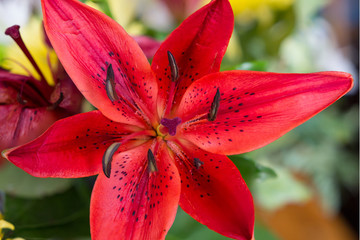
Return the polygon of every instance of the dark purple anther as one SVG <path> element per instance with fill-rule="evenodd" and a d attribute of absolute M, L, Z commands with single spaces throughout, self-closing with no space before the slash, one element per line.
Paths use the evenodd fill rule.
<path fill-rule="evenodd" d="M 177 126 L 181 123 L 181 119 L 178 117 L 174 117 L 176 118 L 170 119 L 165 118 L 161 119 L 161 124 L 166 127 L 167 127 L 170 135 L 172 136 L 176 135 L 176 130 Z"/>

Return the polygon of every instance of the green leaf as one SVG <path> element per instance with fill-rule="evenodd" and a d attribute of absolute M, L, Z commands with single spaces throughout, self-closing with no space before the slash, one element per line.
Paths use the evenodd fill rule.
<path fill-rule="evenodd" d="M 0 190 L 13 195 L 26 198 L 33 198 L 51 195 L 55 193 L 62 192 L 67 189 L 71 186 L 71 179 L 41 178 L 34 177 L 30 175 L 14 165 L 9 163 L 5 163 L 0 170 Z"/>
<path fill-rule="evenodd" d="M 267 227 L 257 221 L 255 221 L 255 228 L 254 233 L 255 239 L 262 240 L 264 239 L 269 240 L 278 240 L 278 238 L 266 228 Z"/>
<path fill-rule="evenodd" d="M 90 234 L 89 223 L 89 212 L 90 190 L 82 180 L 77 180 L 76 185 L 68 190 L 62 193 L 38 199 L 26 199 L 7 195 L 5 206 L 5 220 L 15 225 L 15 229 L 12 235 L 6 237 L 21 237 L 29 240 L 54 238 L 59 239 L 68 239 L 89 238 Z M 84 194 L 84 188 L 88 190 L 85 190 L 86 194 Z"/>
<path fill-rule="evenodd" d="M 253 196 L 255 201 L 262 207 L 269 210 L 274 210 L 283 206 L 290 203 L 302 203 L 308 201 L 312 195 L 311 191 L 306 185 L 299 181 L 293 176 L 291 172 L 284 168 L 277 167 L 276 170 L 277 174 L 277 178 L 268 179 L 262 182 L 254 182 L 252 189 Z"/>
<path fill-rule="evenodd" d="M 251 185 L 253 181 L 257 179 L 261 180 L 265 180 L 271 178 L 275 178 L 277 175 L 274 170 L 268 167 L 266 167 L 254 161 L 244 157 L 243 155 L 234 155 L 228 157 L 232 160 L 239 170 L 242 176 L 248 185 Z"/>

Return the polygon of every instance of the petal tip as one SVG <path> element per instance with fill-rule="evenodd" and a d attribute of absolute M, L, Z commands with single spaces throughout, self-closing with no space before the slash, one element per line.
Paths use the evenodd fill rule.
<path fill-rule="evenodd" d="M 8 157 L 8 155 L 11 151 L 11 149 L 6 149 L 1 152 L 1 156 L 6 159 L 9 160 Z"/>

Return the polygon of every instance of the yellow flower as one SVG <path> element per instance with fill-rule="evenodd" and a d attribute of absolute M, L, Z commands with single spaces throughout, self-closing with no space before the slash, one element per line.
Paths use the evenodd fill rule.
<path fill-rule="evenodd" d="M 37 18 L 32 18 L 27 26 L 21 26 L 21 31 L 22 37 L 26 45 L 45 77 L 49 84 L 53 86 L 54 82 L 52 73 L 52 69 L 57 69 L 58 61 L 57 57 L 54 51 L 50 47 L 46 45 L 45 40 L 44 33 L 42 25 L 41 20 Z M 40 80 L 40 77 L 27 58 L 16 44 L 17 43 L 13 43 L 4 50 L 4 57 L 0 63 L 0 66 L 6 69 L 8 69 L 13 73 L 24 75 L 31 75 Z"/>
<path fill-rule="evenodd" d="M 15 229 L 14 225 L 8 222 L 3 219 L 3 216 L 0 212 L 0 240 L 26 240 L 22 238 L 15 238 L 11 239 L 9 238 L 3 239 L 4 236 L 3 229 L 9 229 L 13 231 Z"/>
<path fill-rule="evenodd" d="M 272 21 L 273 15 L 273 10 L 284 10 L 290 7 L 294 2 L 294 0 L 230 0 L 231 5 L 232 5 L 235 16 L 246 22 L 256 19 L 262 23 Z"/>
<path fill-rule="evenodd" d="M 136 9 L 139 5 L 142 2 L 138 0 L 131 0 L 133 1 L 125 0 L 106 0 L 107 3 L 113 19 L 119 23 L 129 34 L 134 35 L 140 35 L 144 33 L 144 26 L 140 23 L 135 21 L 136 13 Z M 88 5 L 98 10 L 103 11 L 103 9 L 97 4 L 90 0 L 85 2 Z"/>

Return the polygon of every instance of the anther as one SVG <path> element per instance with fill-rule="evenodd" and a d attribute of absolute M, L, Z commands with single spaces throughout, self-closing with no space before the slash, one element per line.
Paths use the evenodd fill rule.
<path fill-rule="evenodd" d="M 110 178 L 111 170 L 111 166 L 113 158 L 113 156 L 118 149 L 120 145 L 121 144 L 116 142 L 112 144 L 107 148 L 107 149 L 104 154 L 102 160 L 103 171 L 106 177 L 109 178 Z"/>
<path fill-rule="evenodd" d="M 171 77 L 172 82 L 176 82 L 178 80 L 179 76 L 178 67 L 176 61 L 174 57 L 170 51 L 167 51 L 168 59 L 171 71 L 171 75 L 172 79 Z"/>
<path fill-rule="evenodd" d="M 13 39 L 23 52 L 31 63 L 37 72 L 40 76 L 41 80 L 44 80 L 45 82 L 45 78 L 43 74 L 32 56 L 24 43 L 19 30 L 20 26 L 19 25 L 15 25 L 6 29 L 5 34 L 9 36 Z"/>
<path fill-rule="evenodd" d="M 23 99 L 20 93 L 17 94 L 17 99 L 18 103 L 22 105 L 26 105 L 27 104 L 27 100 Z"/>
<path fill-rule="evenodd" d="M 205 163 L 199 160 L 201 159 L 197 158 L 194 158 L 194 167 L 195 165 L 196 169 L 198 169 Z"/>
<path fill-rule="evenodd" d="M 154 156 L 150 148 L 148 151 L 147 157 L 148 159 L 148 169 L 149 173 L 157 172 L 158 170 L 156 163 L 155 157 Z"/>
<path fill-rule="evenodd" d="M 112 102 L 119 99 L 117 94 L 115 90 L 114 72 L 111 64 L 110 64 L 107 69 L 106 83 L 105 81 L 106 87 L 105 85 L 107 95 L 108 97 Z"/>
<path fill-rule="evenodd" d="M 23 99 L 23 98 L 22 96 L 25 83 L 25 81 L 23 81 L 23 85 L 22 83 L 20 91 L 19 93 L 18 91 L 17 98 L 18 103 L 22 105 L 26 105 L 27 104 L 27 100 Z"/>
<path fill-rule="evenodd" d="M 60 92 L 60 95 L 57 101 L 52 104 L 52 105 L 48 107 L 49 110 L 53 110 L 55 109 L 60 105 L 64 98 L 64 96 L 62 92 Z"/>
<path fill-rule="evenodd" d="M 218 87 L 217 90 L 217 91 L 215 95 L 212 103 L 211 106 L 208 116 L 208 120 L 210 121 L 214 121 L 216 118 L 218 111 L 218 110 L 220 106 L 220 92 Z"/>

